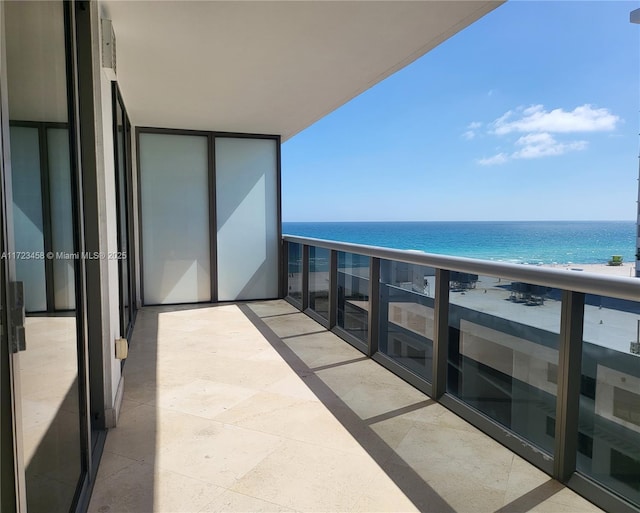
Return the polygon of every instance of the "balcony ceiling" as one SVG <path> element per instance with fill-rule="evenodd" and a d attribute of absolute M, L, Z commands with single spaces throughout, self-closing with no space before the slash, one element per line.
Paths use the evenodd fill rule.
<path fill-rule="evenodd" d="M 117 43 L 117 77 L 132 121 L 135 125 L 272 134 L 279 134 L 286 140 L 359 94 L 413 61 L 499 5 L 502 1 L 236 1 L 133 1 L 111 0 L 102 3 L 102 16 L 112 19 Z"/>

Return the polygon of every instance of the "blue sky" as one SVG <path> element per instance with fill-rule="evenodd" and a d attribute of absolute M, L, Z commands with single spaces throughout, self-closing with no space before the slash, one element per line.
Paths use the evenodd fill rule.
<path fill-rule="evenodd" d="M 640 106 L 640 26 L 629 23 L 629 12 L 640 7 L 640 1 L 510 1 L 400 71 L 290 139 L 282 147 L 283 221 L 559 220 L 632 220 L 636 218 Z"/>

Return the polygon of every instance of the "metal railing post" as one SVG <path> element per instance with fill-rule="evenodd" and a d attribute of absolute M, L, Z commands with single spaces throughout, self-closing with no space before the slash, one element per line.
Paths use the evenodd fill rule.
<path fill-rule="evenodd" d="M 286 298 L 289 294 L 289 283 L 288 285 L 289 277 L 289 242 L 283 239 L 281 246 L 282 246 L 281 253 L 282 257 L 281 266 L 281 272 L 280 289 L 279 293 L 281 298 Z"/>
<path fill-rule="evenodd" d="M 303 243 L 302 248 L 302 311 L 304 311 L 308 308 L 309 300 L 309 246 Z"/>
<path fill-rule="evenodd" d="M 433 378 L 432 387 L 432 397 L 437 400 L 445 394 L 447 386 L 448 340 L 448 336 L 449 328 L 448 324 L 449 312 L 449 280 L 450 274 L 448 270 L 442 269 L 436 269 L 435 297 L 434 312 L 434 324 L 432 374 Z"/>
<path fill-rule="evenodd" d="M 330 258 L 329 265 L 330 263 L 329 276 L 329 301 L 328 312 L 329 330 L 333 329 L 336 324 L 338 295 L 337 290 L 338 286 L 337 281 L 338 252 L 334 250 L 330 250 Z"/>
<path fill-rule="evenodd" d="M 562 296 L 561 323 L 560 327 L 558 368 L 554 465 L 554 477 L 562 482 L 566 482 L 575 470 L 576 464 L 579 415 L 579 410 L 584 312 L 584 294 L 564 290 Z"/>
<path fill-rule="evenodd" d="M 380 259 L 371 256 L 369 266 L 369 285 L 368 289 L 369 299 L 368 322 L 368 339 L 367 343 L 368 347 L 368 356 L 371 356 L 378 351 L 379 333 L 380 286 Z"/>

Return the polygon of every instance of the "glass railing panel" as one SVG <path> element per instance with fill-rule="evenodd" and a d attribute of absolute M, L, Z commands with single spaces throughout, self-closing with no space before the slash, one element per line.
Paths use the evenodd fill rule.
<path fill-rule="evenodd" d="M 428 381 L 432 382 L 432 366 L 434 327 L 434 310 L 435 272 L 434 268 L 393 261 L 382 260 L 380 264 L 380 292 L 379 351 Z"/>
<path fill-rule="evenodd" d="M 558 351 L 561 310 L 561 290 L 497 278 L 464 273 L 450 272 L 449 341 L 447 391 L 549 454 L 553 454 L 555 433 Z"/>
<path fill-rule="evenodd" d="M 338 252 L 338 278 L 337 309 L 336 324 L 343 329 L 362 341 L 367 343 L 368 335 L 369 289 L 369 271 L 370 261 L 369 257 L 350 253 Z"/>
<path fill-rule="evenodd" d="M 586 294 L 585 303 L 577 465 L 579 471 L 640 506 L 640 302 Z"/>
<path fill-rule="evenodd" d="M 309 247 L 309 278 L 308 307 L 315 312 L 328 321 L 329 317 L 329 296 L 330 274 L 330 250 L 323 248 Z"/>
<path fill-rule="evenodd" d="M 302 244 L 289 242 L 287 243 L 288 249 L 288 259 L 287 263 L 288 267 L 287 288 L 287 296 L 296 301 L 301 303 L 302 301 L 303 287 L 302 282 Z"/>

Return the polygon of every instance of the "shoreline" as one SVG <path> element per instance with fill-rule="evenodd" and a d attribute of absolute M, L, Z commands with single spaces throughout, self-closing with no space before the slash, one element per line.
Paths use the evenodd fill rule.
<path fill-rule="evenodd" d="M 542 267 L 567 270 L 579 272 L 587 272 L 612 276 L 629 277 L 635 277 L 635 263 L 630 263 L 626 262 L 619 266 L 610 266 L 605 263 L 599 264 L 581 264 L 577 263 L 565 264 L 543 264 Z"/>

